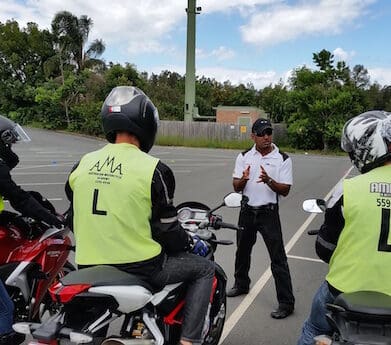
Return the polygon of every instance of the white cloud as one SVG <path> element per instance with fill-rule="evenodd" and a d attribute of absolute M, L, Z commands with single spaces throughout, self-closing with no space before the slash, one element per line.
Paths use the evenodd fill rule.
<path fill-rule="evenodd" d="M 346 51 L 341 48 L 337 47 L 333 52 L 334 57 L 339 61 L 343 61 L 347 62 L 353 57 L 356 55 L 355 51 L 346 52 Z"/>
<path fill-rule="evenodd" d="M 175 31 L 186 26 L 186 0 L 146 0 L 140 1 L 102 0 L 24 0 L 25 4 L 15 0 L 0 0 L 0 22 L 14 17 L 23 26 L 30 21 L 36 22 L 43 28 L 50 28 L 50 23 L 57 11 L 66 10 L 78 16 L 86 14 L 93 20 L 94 24 L 90 35 L 91 40 L 102 37 L 108 47 L 120 46 L 122 50 L 133 56 L 139 55 L 146 52 L 157 53 L 172 51 L 173 47 L 166 47 Z M 299 0 L 293 5 L 287 5 L 287 0 L 197 0 L 197 6 L 203 7 L 203 13 L 208 14 L 215 12 L 234 11 L 242 13 L 249 22 L 240 28 L 243 40 L 248 43 L 261 46 L 279 43 L 308 35 L 318 35 L 341 32 L 343 26 L 357 19 L 374 0 Z M 233 57 L 233 52 L 229 50 L 224 51 L 217 47 L 212 56 L 219 57 L 219 61 Z"/>
<path fill-rule="evenodd" d="M 216 49 L 212 51 L 211 55 L 217 59 L 219 61 L 231 59 L 235 56 L 235 52 L 227 47 L 221 46 Z"/>
<path fill-rule="evenodd" d="M 170 56 L 185 55 L 184 47 L 180 47 L 175 35 L 181 29 L 185 37 L 187 1 L 183 0 L 149 0 L 137 1 L 109 0 L 20 0 L 0 0 L 0 22 L 13 18 L 23 26 L 28 22 L 37 22 L 41 28 L 50 28 L 50 23 L 57 11 L 66 10 L 78 16 L 86 14 L 95 22 L 90 34 L 90 39 L 101 38 L 105 41 L 107 48 L 105 55 L 112 54 L 120 54 L 127 57 L 127 61 L 135 61 L 134 57 L 149 53 L 156 54 L 156 65 L 162 55 Z M 299 0 L 293 1 L 281 0 L 197 0 L 197 6 L 202 6 L 202 15 L 224 12 L 227 16 L 237 13 L 242 14 L 242 20 L 247 23 L 240 27 L 243 40 L 247 43 L 262 47 L 310 36 L 335 34 L 341 32 L 347 25 L 356 24 L 375 0 Z M 203 64 L 208 63 L 209 67 L 197 68 L 197 74 L 213 78 L 221 82 L 229 80 L 234 84 L 251 82 L 257 88 L 287 80 L 289 72 L 282 74 L 272 71 L 258 71 L 250 66 L 246 69 L 231 69 L 222 67 L 225 60 L 233 61 L 240 56 L 231 48 L 221 45 L 209 50 L 197 49 L 197 59 L 203 59 Z M 376 80 L 381 84 L 391 84 L 390 70 L 373 68 L 369 70 L 372 82 Z M 337 59 L 348 60 L 355 56 L 355 51 L 346 51 L 339 46 L 333 53 Z M 166 67 L 159 70 L 148 67 L 148 72 L 160 73 L 165 68 L 184 74 L 184 68 Z"/>
<path fill-rule="evenodd" d="M 228 81 L 233 85 L 235 85 L 252 83 L 256 89 L 261 89 L 272 84 L 277 84 L 281 80 L 286 83 L 290 75 L 291 71 L 280 74 L 273 70 L 265 71 L 261 71 L 241 69 L 234 69 L 219 67 L 201 67 L 196 70 L 197 77 L 204 77 L 214 79 L 221 83 Z M 161 71 L 166 70 L 175 71 L 181 75 L 185 75 L 185 70 L 183 66 L 167 65 L 160 65 L 153 68 L 152 73 L 159 74 Z"/>
<path fill-rule="evenodd" d="M 218 61 L 228 60 L 234 58 L 236 54 L 235 54 L 234 50 L 231 49 L 224 46 L 219 46 L 218 48 L 213 50 L 210 52 L 206 52 L 205 50 L 201 49 L 196 49 L 196 58 L 203 59 L 212 58 Z"/>
<path fill-rule="evenodd" d="M 242 36 L 244 41 L 262 47 L 296 39 L 304 36 L 334 34 L 341 32 L 344 26 L 351 23 L 362 15 L 369 5 L 376 0 L 322 0 L 320 1 L 309 0 L 302 1 L 297 5 L 277 5 L 256 13 L 251 16 L 249 23 L 242 26 L 241 29 Z"/>
<path fill-rule="evenodd" d="M 277 83 L 281 77 L 274 71 L 257 71 L 238 69 L 212 68 L 199 68 L 197 71 L 197 75 L 203 75 L 208 77 L 213 78 L 222 83 L 225 81 L 230 81 L 231 84 L 235 85 L 252 83 L 254 87 L 258 89 L 267 86 L 271 83 Z"/>
<path fill-rule="evenodd" d="M 101 38 L 109 45 L 119 44 L 123 46 L 123 51 L 127 51 L 135 55 L 148 51 L 153 53 L 167 50 L 165 45 L 161 43 L 161 39 L 169 34 L 181 21 L 186 19 L 185 6 L 180 0 L 164 0 L 160 1 L 146 0 L 131 4 L 127 1 L 117 0 L 106 1 L 102 0 L 26 0 L 26 4 L 22 5 L 13 0 L 0 0 L 0 21 L 4 21 L 12 18 L 16 20 L 23 26 L 30 21 L 38 23 L 41 28 L 50 28 L 50 24 L 56 12 L 66 10 L 78 16 L 86 14 L 93 20 L 94 24 L 90 35 L 90 39 Z"/>
<path fill-rule="evenodd" d="M 391 85 L 391 68 L 368 68 L 368 72 L 370 76 L 371 83 L 377 82 L 378 84 L 383 85 Z"/>
<path fill-rule="evenodd" d="M 224 12 L 239 11 L 243 14 L 247 14 L 251 13 L 261 6 L 277 4 L 282 2 L 285 0 L 223 0 L 225 1 L 219 0 L 200 0 L 197 2 L 197 6 L 201 6 L 203 11 L 210 13 L 213 12 Z"/>
<path fill-rule="evenodd" d="M 228 81 L 234 85 L 252 83 L 256 89 L 262 89 L 267 86 L 271 85 L 275 85 L 281 82 L 285 85 L 288 85 L 289 78 L 291 77 L 293 70 L 289 70 L 282 73 L 277 72 L 273 70 L 266 71 L 262 71 L 246 69 L 234 69 L 219 67 L 200 67 L 202 68 L 197 68 L 196 73 L 199 77 L 203 76 L 214 79 L 221 83 Z M 391 85 L 391 68 L 369 68 L 368 73 L 370 76 L 371 83 L 377 82 L 381 85 Z M 164 70 L 175 71 L 181 75 L 185 75 L 185 69 L 183 66 L 171 65 L 157 65 L 152 68 L 151 73 L 159 74 Z"/>

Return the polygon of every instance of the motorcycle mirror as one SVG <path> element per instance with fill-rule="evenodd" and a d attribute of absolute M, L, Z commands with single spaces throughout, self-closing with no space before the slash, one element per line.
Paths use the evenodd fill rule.
<path fill-rule="evenodd" d="M 242 194 L 238 193 L 230 193 L 224 197 L 224 205 L 228 207 L 240 207 L 241 205 L 242 198 Z"/>
<path fill-rule="evenodd" d="M 208 211 L 208 215 L 212 214 L 215 211 L 220 208 L 224 206 L 231 207 L 239 207 L 241 206 L 242 194 L 233 192 L 234 193 L 229 193 L 229 194 L 225 196 L 223 202 L 218 206 Z"/>
<path fill-rule="evenodd" d="M 304 201 L 302 207 L 304 211 L 312 213 L 323 213 L 326 209 L 327 208 L 325 200 L 321 199 L 308 199 Z"/>

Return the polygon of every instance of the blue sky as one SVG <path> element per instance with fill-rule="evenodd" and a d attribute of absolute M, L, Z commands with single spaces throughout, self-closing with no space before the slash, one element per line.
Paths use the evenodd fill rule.
<path fill-rule="evenodd" d="M 221 82 L 228 80 L 233 84 L 250 82 L 259 89 L 282 80 L 286 81 L 291 71 L 304 65 L 313 69 L 312 54 L 323 49 L 333 52 L 336 60 L 344 60 L 352 68 L 359 63 L 368 69 L 372 81 L 384 85 L 391 85 L 391 50 L 388 45 L 391 34 L 391 1 L 387 0 L 197 0 L 197 5 L 202 7 L 201 14 L 197 15 L 196 62 L 197 75 L 213 78 Z M 140 72 L 157 73 L 165 69 L 185 74 L 186 34 L 186 14 L 187 0 L 0 0 L 0 22 L 15 18 L 23 27 L 28 21 L 37 22 L 41 29 L 50 27 L 50 22 L 57 11 L 67 10 L 78 16 L 86 14 L 95 22 L 90 34 L 90 39 L 101 38 L 107 44 L 103 58 L 108 62 L 133 63 Z"/>

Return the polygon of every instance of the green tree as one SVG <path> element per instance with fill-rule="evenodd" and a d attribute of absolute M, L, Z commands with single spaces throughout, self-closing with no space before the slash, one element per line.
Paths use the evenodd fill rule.
<path fill-rule="evenodd" d="M 320 148 L 327 151 L 331 147 L 339 147 L 340 131 L 345 121 L 363 110 L 363 100 L 362 93 L 358 88 L 351 80 L 349 67 L 343 62 L 339 62 L 334 66 L 333 54 L 323 49 L 320 53 L 313 54 L 314 63 L 320 68 L 317 72 L 304 67 L 295 71 L 291 79 L 291 84 L 292 90 L 290 94 L 290 101 L 293 106 L 294 111 L 289 119 L 289 127 L 288 129 L 292 143 L 297 147 L 306 148 Z"/>
<path fill-rule="evenodd" d="M 66 78 L 63 83 L 59 84 L 52 81 L 44 84 L 43 86 L 37 88 L 36 91 L 35 101 L 39 104 L 58 107 L 58 105 L 61 105 L 65 113 L 65 121 L 68 128 L 71 128 L 71 118 L 70 116 L 71 106 L 78 103 L 82 94 L 86 92 L 84 83 L 86 79 L 88 72 L 87 72 L 80 75 L 70 74 Z M 63 121 L 60 117 L 55 123 L 55 125 L 62 125 Z"/>
<path fill-rule="evenodd" d="M 159 115 L 161 119 L 183 120 L 184 113 L 183 109 L 184 101 L 184 78 L 175 72 L 166 71 L 161 72 L 159 75 L 153 74 L 150 77 L 146 88 L 146 92 L 159 110 Z"/>
<path fill-rule="evenodd" d="M 104 75 L 105 83 L 105 94 L 108 94 L 114 87 L 122 85 L 135 86 L 140 88 L 144 90 L 145 86 L 145 81 L 140 75 L 136 68 L 133 64 L 127 63 L 123 66 L 119 64 L 114 64 L 110 63 L 109 68 L 105 71 Z"/>
<path fill-rule="evenodd" d="M 26 27 L 21 29 L 16 21 L 12 20 L 0 25 L 0 111 L 6 114 L 12 111 L 18 117 L 18 121 L 28 121 L 32 119 L 34 115 L 34 98 L 32 90 L 37 84 L 44 82 L 45 76 L 44 65 L 55 53 L 52 46 L 52 37 L 49 31 L 46 30 L 40 31 L 35 23 L 28 23 Z"/>
<path fill-rule="evenodd" d="M 368 72 L 368 70 L 362 65 L 358 65 L 354 66 L 352 71 L 351 74 L 351 78 L 355 86 L 362 89 L 367 89 L 369 86 L 370 82 L 370 78 Z"/>
<path fill-rule="evenodd" d="M 270 117 L 273 122 L 282 122 L 289 117 L 289 104 L 288 91 L 286 87 L 281 82 L 273 86 L 269 85 L 262 90 L 260 96 L 260 106 L 268 113 Z"/>

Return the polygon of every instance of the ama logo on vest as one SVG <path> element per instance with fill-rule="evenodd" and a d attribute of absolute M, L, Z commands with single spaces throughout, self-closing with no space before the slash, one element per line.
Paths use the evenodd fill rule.
<path fill-rule="evenodd" d="M 90 170 L 91 171 L 102 172 L 102 170 L 107 171 L 114 175 L 122 175 L 122 165 L 121 163 L 117 164 L 115 162 L 115 157 L 106 156 L 108 157 L 101 163 L 101 160 L 100 160 L 94 164 Z"/>

